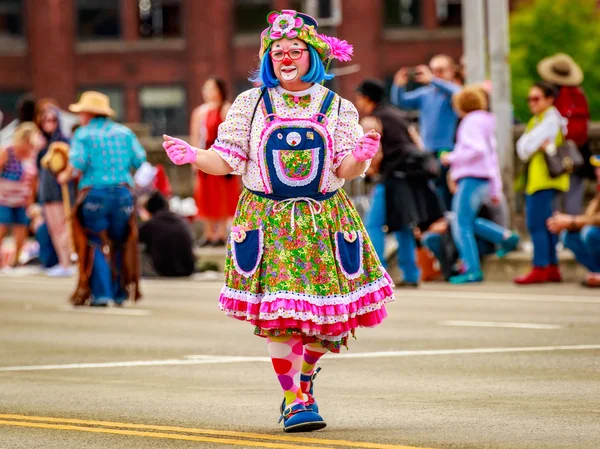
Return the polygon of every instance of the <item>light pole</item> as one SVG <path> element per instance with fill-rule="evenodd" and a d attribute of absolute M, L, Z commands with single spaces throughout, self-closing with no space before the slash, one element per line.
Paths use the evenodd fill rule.
<path fill-rule="evenodd" d="M 487 0 L 487 10 L 490 68 L 492 85 L 491 106 L 496 118 L 496 132 L 498 147 L 498 153 L 505 193 L 512 212 L 514 203 L 514 194 L 513 190 L 514 170 L 513 125 L 513 110 L 511 98 L 511 82 L 509 58 L 510 53 L 509 38 L 509 7 L 508 0 Z"/>

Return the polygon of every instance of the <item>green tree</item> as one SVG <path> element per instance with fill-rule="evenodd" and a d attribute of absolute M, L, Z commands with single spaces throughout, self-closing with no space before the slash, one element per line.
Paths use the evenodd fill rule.
<path fill-rule="evenodd" d="M 600 78 L 600 69 L 598 53 L 600 49 L 600 21 L 598 17 L 597 0 L 522 0 L 511 15 L 510 22 L 511 44 L 511 63 L 513 94 L 513 102 L 515 109 L 515 116 L 524 122 L 531 116 L 526 101 L 528 90 L 533 83 L 540 79 L 536 67 L 541 59 L 559 52 L 567 53 L 580 65 L 585 75 L 583 87 L 588 97 L 593 118 L 600 119 L 600 93 L 598 89 Z"/>

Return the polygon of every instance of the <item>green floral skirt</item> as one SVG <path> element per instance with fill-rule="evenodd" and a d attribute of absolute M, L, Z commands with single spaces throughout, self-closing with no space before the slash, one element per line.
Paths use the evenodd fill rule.
<path fill-rule="evenodd" d="M 227 248 L 225 283 L 219 299 L 220 307 L 227 315 L 254 325 L 256 334 L 262 336 L 289 334 L 302 336 L 305 343 L 317 342 L 334 352 L 339 352 L 341 346 L 347 346 L 347 340 L 357 327 L 372 327 L 381 323 L 386 316 L 385 304 L 393 300 L 393 283 L 381 264 L 357 212 L 342 188 L 328 199 L 317 201 L 304 198 L 284 201 L 278 201 L 257 195 L 245 189 L 240 198 Z"/>

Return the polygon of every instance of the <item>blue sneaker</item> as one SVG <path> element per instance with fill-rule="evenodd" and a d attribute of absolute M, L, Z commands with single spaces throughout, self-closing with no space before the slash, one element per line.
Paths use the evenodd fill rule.
<path fill-rule="evenodd" d="M 304 404 L 296 404 L 285 409 L 278 422 L 284 421 L 284 432 L 288 433 L 299 432 L 310 432 L 322 429 L 322 428 L 326 427 L 326 424 L 321 416 L 317 413 L 306 408 Z"/>
<path fill-rule="evenodd" d="M 520 239 L 518 235 L 513 232 L 510 237 L 506 239 L 500 244 L 500 248 L 496 251 L 496 255 L 499 259 L 503 257 L 510 252 L 515 250 L 517 247 Z"/>
<path fill-rule="evenodd" d="M 480 270 L 476 272 L 469 272 L 450 277 L 448 281 L 452 284 L 457 284 L 474 283 L 483 281 L 483 274 Z"/>
<path fill-rule="evenodd" d="M 112 298 L 100 297 L 102 298 L 94 298 L 91 302 L 90 306 L 93 307 L 108 307 L 109 303 L 112 301 Z"/>
<path fill-rule="evenodd" d="M 319 413 L 319 408 L 317 403 L 313 395 L 314 381 L 317 376 L 317 374 L 321 371 L 321 367 L 317 367 L 311 376 L 301 375 L 300 382 L 310 382 L 310 387 L 308 397 L 309 395 L 309 403 L 306 404 L 306 408 L 315 412 L 315 413 Z M 280 406 L 280 412 L 282 415 L 286 406 L 286 402 L 285 397 Z"/>

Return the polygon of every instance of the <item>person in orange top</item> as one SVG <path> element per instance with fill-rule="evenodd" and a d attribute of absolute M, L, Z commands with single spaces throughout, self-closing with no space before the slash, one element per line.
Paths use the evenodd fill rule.
<path fill-rule="evenodd" d="M 227 221 L 233 217 L 241 191 L 238 178 L 233 176 L 218 176 L 207 174 L 194 168 L 196 181 L 194 197 L 198 211 L 198 218 L 204 222 L 205 241 L 203 246 L 224 246 L 226 241 L 226 233 Z M 225 119 L 230 106 L 227 100 L 227 90 L 225 82 L 218 78 L 211 78 L 204 83 L 202 93 L 205 103 L 193 111 L 190 127 L 190 136 L 192 144 L 200 148 L 210 148 L 216 140 L 219 126 Z"/>

